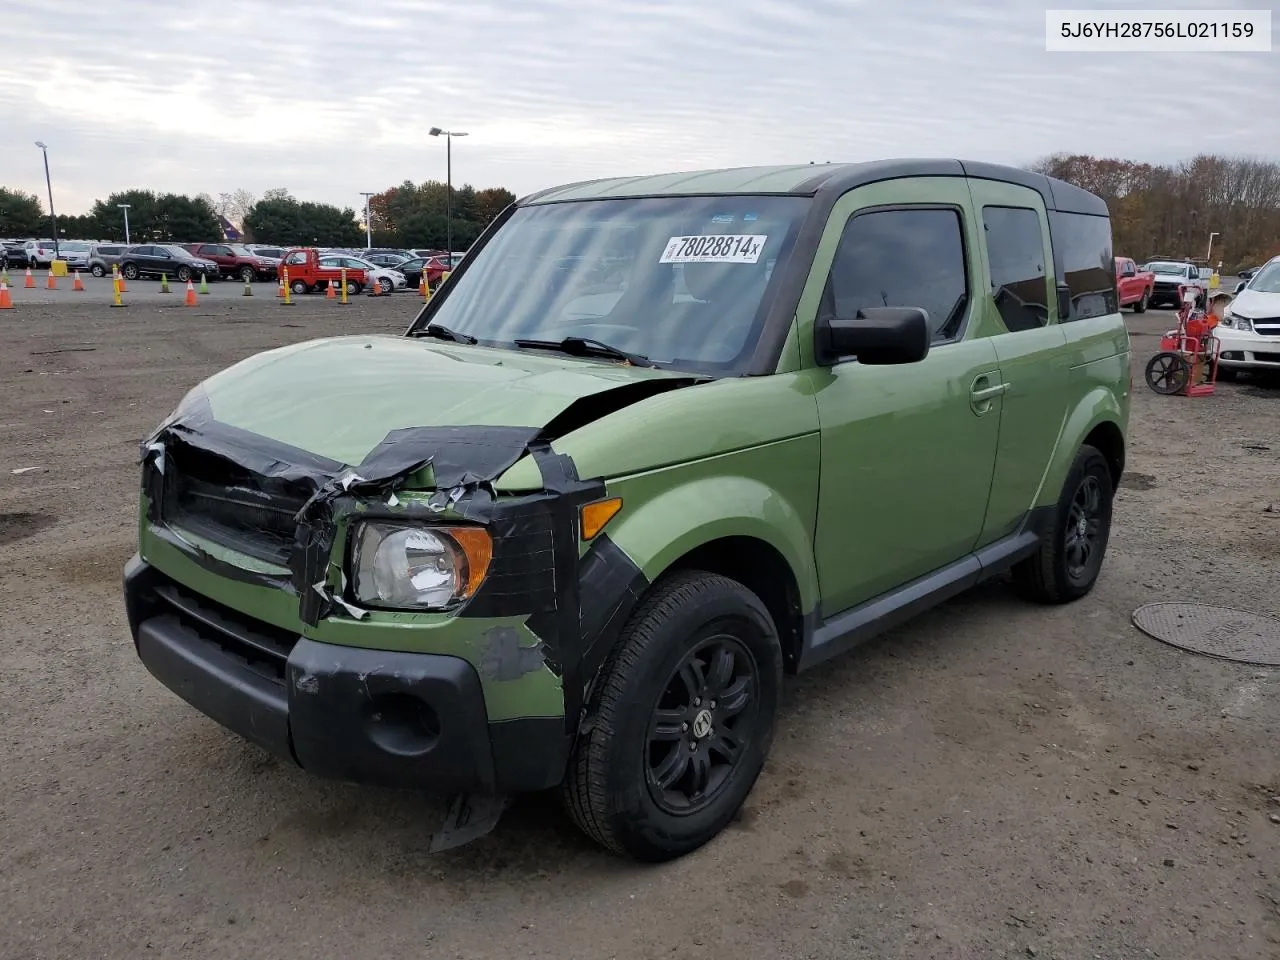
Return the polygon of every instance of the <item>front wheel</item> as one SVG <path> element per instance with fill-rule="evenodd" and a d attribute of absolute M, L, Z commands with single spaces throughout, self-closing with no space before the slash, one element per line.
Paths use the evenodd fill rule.
<path fill-rule="evenodd" d="M 632 617 L 604 667 L 570 763 L 563 794 L 571 817 L 585 833 L 611 851 L 645 861 L 664 861 L 689 853 L 714 838 L 735 817 L 761 772 L 772 741 L 781 688 L 782 662 L 778 633 L 771 616 L 757 596 L 734 580 L 701 571 L 684 571 L 658 582 Z"/>
<path fill-rule="evenodd" d="M 1145 378 L 1148 385 L 1154 392 L 1163 395 L 1173 395 L 1182 391 L 1187 385 L 1190 375 L 1190 366 L 1185 357 L 1175 351 L 1162 351 L 1151 358 L 1145 369 Z"/>
<path fill-rule="evenodd" d="M 1083 444 L 1076 456 L 1055 508 L 1053 523 L 1043 535 L 1039 551 L 1012 569 L 1015 588 L 1025 599 L 1047 604 L 1061 604 L 1079 599 L 1091 591 L 1100 572 L 1109 538 L 1114 491 L 1108 462 L 1096 448 Z"/>
<path fill-rule="evenodd" d="M 391 279 L 384 277 L 377 280 L 381 291 L 384 296 L 392 293 L 394 289 L 394 285 Z"/>
<path fill-rule="evenodd" d="M 192 272 L 189 267 L 182 266 L 177 269 L 176 274 L 176 279 L 183 284 L 189 282 L 193 276 Z"/>
<path fill-rule="evenodd" d="M 292 292 L 298 295 L 302 295 L 308 293 L 310 289 L 309 285 L 306 281 L 298 280 L 293 280 L 290 285 Z"/>
<path fill-rule="evenodd" d="M 1233 367 L 1228 367 L 1218 366 L 1216 373 L 1216 379 L 1225 382 L 1235 382 L 1238 377 L 1238 370 Z"/>

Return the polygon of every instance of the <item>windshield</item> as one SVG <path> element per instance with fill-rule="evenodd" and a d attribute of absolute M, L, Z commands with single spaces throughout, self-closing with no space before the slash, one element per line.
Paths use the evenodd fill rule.
<path fill-rule="evenodd" d="M 1251 291 L 1262 293 L 1280 293 L 1280 260 L 1271 262 L 1260 268 L 1248 282 L 1247 289 Z"/>
<path fill-rule="evenodd" d="M 1185 274 L 1186 270 L 1186 264 L 1155 262 L 1146 265 L 1144 269 L 1158 274 L 1175 275 L 1181 276 Z"/>
<path fill-rule="evenodd" d="M 484 247 L 468 256 L 468 265 L 430 321 L 488 345 L 513 346 L 516 339 L 555 341 L 568 337 L 592 339 L 676 368 L 735 374 L 744 368 L 753 352 L 764 318 L 765 295 L 778 262 L 788 254 L 810 201 L 806 198 L 753 196 L 713 197 L 680 196 L 542 204 L 518 209 Z"/>
<path fill-rule="evenodd" d="M 80 241 L 59 241 L 59 249 L 63 252 L 87 252 L 89 249 L 89 243 Z"/>
<path fill-rule="evenodd" d="M 229 244 L 228 247 L 233 254 L 242 257 L 255 257 L 258 255 L 243 245 L 235 244 Z"/>

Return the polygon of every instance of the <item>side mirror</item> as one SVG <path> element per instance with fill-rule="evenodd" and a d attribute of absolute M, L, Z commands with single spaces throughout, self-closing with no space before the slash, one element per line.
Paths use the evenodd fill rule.
<path fill-rule="evenodd" d="M 1234 292 L 1237 296 L 1247 285 L 1247 281 L 1239 281 L 1234 290 Z"/>
<path fill-rule="evenodd" d="M 844 357 L 855 357 L 860 363 L 868 365 L 906 364 L 922 361 L 929 351 L 931 337 L 927 311 L 914 307 L 861 308 L 853 319 L 830 317 L 819 318 L 816 338 L 819 362 L 829 365 Z"/>

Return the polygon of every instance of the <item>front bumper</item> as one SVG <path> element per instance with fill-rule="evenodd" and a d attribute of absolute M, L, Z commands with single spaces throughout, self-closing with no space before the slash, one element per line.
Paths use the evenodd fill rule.
<path fill-rule="evenodd" d="M 562 780 L 569 747 L 562 718 L 528 718 L 489 723 L 479 675 L 469 662 L 454 656 L 365 649 L 315 642 L 256 620 L 192 592 L 135 555 L 125 568 L 124 585 L 128 617 L 138 656 L 153 675 L 191 705 L 240 736 L 318 776 L 352 782 L 460 793 L 524 792 L 549 788 Z"/>
<path fill-rule="evenodd" d="M 1213 332 L 1220 344 L 1219 365 L 1227 368 L 1264 370 L 1269 369 L 1280 370 L 1280 337 L 1264 337 L 1252 332 L 1239 331 L 1219 324 Z"/>

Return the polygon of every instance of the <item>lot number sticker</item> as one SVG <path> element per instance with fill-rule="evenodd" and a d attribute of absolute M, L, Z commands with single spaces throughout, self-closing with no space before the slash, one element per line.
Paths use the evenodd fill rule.
<path fill-rule="evenodd" d="M 695 263 L 700 262 L 757 263 L 767 239 L 767 235 L 695 235 L 669 238 L 659 263 Z"/>

